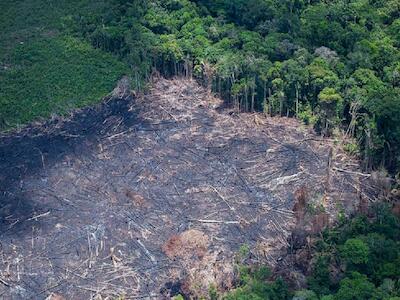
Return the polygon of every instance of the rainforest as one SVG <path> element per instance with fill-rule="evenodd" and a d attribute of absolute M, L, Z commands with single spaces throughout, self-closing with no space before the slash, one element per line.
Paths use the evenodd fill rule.
<path fill-rule="evenodd" d="M 52 1 L 36 0 L 3 0 L 0 4 L 0 239 L 0 298 L 11 299 L 254 299 L 333 300 L 400 299 L 400 0 L 69 0 Z"/>

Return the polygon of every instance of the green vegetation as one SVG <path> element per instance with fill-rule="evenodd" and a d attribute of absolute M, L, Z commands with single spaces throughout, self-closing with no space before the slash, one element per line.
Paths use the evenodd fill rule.
<path fill-rule="evenodd" d="M 12 66 L 0 74 L 0 78 L 3 86 L 0 92 L 0 119 L 9 126 L 13 126 L 29 122 L 39 117 L 48 117 L 53 113 L 64 113 L 73 108 L 79 107 L 97 102 L 104 96 L 113 89 L 116 81 L 127 71 L 124 65 L 109 54 L 94 49 L 86 43 L 70 37 L 56 37 L 33 41 L 26 44 L 16 46 L 10 60 Z"/>
<path fill-rule="evenodd" d="M 285 284 L 281 279 L 268 281 L 272 276 L 267 268 L 263 267 L 253 270 L 247 267 L 240 267 L 239 270 L 240 287 L 239 287 L 224 297 L 224 299 L 229 300 L 242 300 L 248 299 L 255 300 L 262 299 L 281 300 L 288 299 L 289 292 Z"/>
<path fill-rule="evenodd" d="M 380 205 L 374 208 L 373 217 L 368 218 L 361 215 L 349 220 L 343 220 L 341 224 L 332 229 L 326 231 L 320 239 L 314 245 L 314 255 L 312 272 L 308 278 L 308 290 L 289 292 L 282 279 L 271 280 L 270 273 L 264 268 L 253 270 L 246 267 L 239 267 L 240 282 L 238 288 L 222 298 L 225 299 L 275 299 L 318 300 L 364 300 L 368 299 L 383 300 L 391 300 L 400 299 L 400 219 L 392 214 L 386 206 Z"/>
<path fill-rule="evenodd" d="M 96 8 L 93 3 L 89 6 L 89 1 L 58 1 L 56 3 L 44 3 L 44 1 L 33 0 L 29 1 L 3 1 L 0 5 L 0 22 L 2 26 L 0 49 L 0 129 L 5 129 L 27 123 L 40 118 L 47 118 L 52 114 L 62 114 L 73 108 L 80 107 L 100 101 L 102 97 L 108 94 L 123 75 L 129 73 L 129 69 L 121 62 L 110 54 L 94 48 L 88 43 L 61 33 L 62 17 L 69 13 L 73 14 L 78 12 Z"/>
<path fill-rule="evenodd" d="M 320 297 L 327 294 L 332 294 L 334 299 L 393 299 L 400 296 L 400 221 L 398 217 L 394 216 L 386 206 L 378 205 L 373 210 L 373 217 L 369 218 L 361 215 L 350 220 L 345 220 L 337 227 L 326 232 L 323 237 L 317 244 L 317 261 L 314 265 L 313 273 L 309 279 L 309 286 Z M 334 270 L 340 273 L 332 277 Z"/>

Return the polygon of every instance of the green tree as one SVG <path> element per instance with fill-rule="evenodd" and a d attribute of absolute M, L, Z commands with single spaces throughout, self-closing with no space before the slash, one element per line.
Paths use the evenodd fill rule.
<path fill-rule="evenodd" d="M 341 255 L 345 261 L 351 264 L 365 264 L 368 262 L 369 256 L 369 247 L 362 240 L 355 238 L 351 238 L 353 239 L 348 239 L 343 246 L 340 251 Z"/>
<path fill-rule="evenodd" d="M 352 272 L 349 278 L 348 276 L 340 282 L 340 287 L 338 291 L 335 296 L 335 299 L 340 300 L 358 300 L 373 299 L 376 292 L 375 287 L 368 279 L 366 276 L 357 272 Z"/>
<path fill-rule="evenodd" d="M 318 94 L 319 106 L 318 113 L 321 133 L 326 136 L 330 136 L 332 132 L 332 128 L 333 128 L 338 124 L 339 120 L 339 116 L 343 105 L 342 101 L 342 97 L 334 88 L 330 88 L 326 87 Z"/>

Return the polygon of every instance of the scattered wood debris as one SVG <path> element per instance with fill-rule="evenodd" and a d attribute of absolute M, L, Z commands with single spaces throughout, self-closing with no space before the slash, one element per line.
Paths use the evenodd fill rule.
<path fill-rule="evenodd" d="M 287 246 L 291 231 L 307 207 L 307 203 L 299 203 L 293 213 L 294 202 L 302 197 L 294 192 L 307 186 L 307 197 L 323 203 L 325 215 L 318 217 L 317 228 L 325 226 L 327 217 L 333 217 L 338 210 L 338 202 L 347 212 L 356 207 L 359 196 L 372 201 L 374 196 L 368 189 L 370 176 L 359 171 L 356 160 L 352 160 L 331 141 L 321 139 L 295 120 L 284 118 L 267 118 L 260 114 L 234 114 L 230 109 L 222 109 L 223 103 L 192 80 L 167 80 L 158 78 L 148 94 L 137 97 L 130 92 L 127 81 L 123 80 L 113 94 L 106 98 L 103 104 L 74 112 L 67 118 L 56 117 L 44 124 L 33 124 L 20 130 L 0 136 L 0 296 L 9 299 L 96 299 L 135 298 L 160 299 L 160 293 L 171 295 L 180 290 L 196 298 L 207 292 L 212 282 L 222 289 L 231 287 L 234 281 L 233 261 L 238 250 L 244 244 L 255 250 L 258 263 L 280 264 L 280 255 Z M 328 156 L 331 147 L 335 150 L 330 160 Z"/>

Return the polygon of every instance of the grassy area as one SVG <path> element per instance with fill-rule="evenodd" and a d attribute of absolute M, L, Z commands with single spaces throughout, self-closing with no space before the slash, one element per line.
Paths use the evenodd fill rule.
<path fill-rule="evenodd" d="M 63 113 L 72 108 L 94 103 L 109 92 L 121 76 L 128 71 L 123 64 L 109 54 L 104 53 L 99 50 L 94 49 L 86 43 L 70 37 L 54 37 L 33 41 L 29 43 L 20 45 L 15 48 L 12 54 L 10 67 L 1 71 L 0 76 L 1 83 L 0 100 L 0 119 L 9 126 L 27 123 L 40 117 L 47 117 L 54 113 Z"/>
<path fill-rule="evenodd" d="M 129 69 L 121 62 L 112 55 L 93 48 L 87 43 L 72 37 L 63 35 L 61 31 L 63 19 L 76 11 L 101 9 L 101 2 L 81 0 L 65 1 L 57 1 L 31 0 L 21 1 L 2 1 L 0 5 L 0 25 L 2 29 L 0 36 L 0 130 L 9 129 L 42 118 L 46 118 L 53 114 L 62 114 L 73 108 L 81 107 L 97 102 L 112 90 L 117 80 L 123 75 L 128 73 Z"/>
<path fill-rule="evenodd" d="M 28 42 L 34 39 L 39 39 L 46 36 L 57 34 L 63 26 L 64 21 L 68 16 L 73 15 L 79 12 L 100 12 L 104 6 L 104 1 L 100 0 L 60 0 L 56 1 L 44 0 L 2 0 L 0 3 L 0 58 L 2 63 L 8 58 L 13 48 L 21 42 Z"/>

